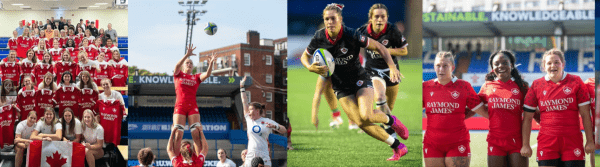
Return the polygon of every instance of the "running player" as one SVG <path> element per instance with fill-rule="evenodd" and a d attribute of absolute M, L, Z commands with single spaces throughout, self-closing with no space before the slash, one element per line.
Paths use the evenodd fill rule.
<path fill-rule="evenodd" d="M 470 137 L 464 121 L 466 118 L 466 108 L 488 118 L 488 113 L 484 110 L 483 105 L 470 83 L 456 78 L 452 74 L 455 68 L 454 59 L 453 55 L 449 52 L 438 52 L 434 62 L 434 69 L 438 78 L 423 82 L 423 108 L 425 108 L 427 116 L 427 130 L 424 137 L 423 144 L 423 150 L 425 161 L 425 166 L 429 167 L 450 166 L 469 166 L 470 160 Z"/>
<path fill-rule="evenodd" d="M 173 167 L 200 167 L 204 166 L 205 158 L 208 151 L 208 144 L 205 137 L 202 129 L 202 125 L 197 125 L 199 126 L 193 130 L 197 132 L 192 132 L 192 134 L 198 134 L 198 136 L 192 136 L 200 138 L 196 144 L 196 141 L 193 145 L 188 141 L 177 142 L 175 138 L 177 133 L 181 131 L 177 126 L 173 126 L 172 130 L 167 146 L 167 152 L 172 163 Z"/>
<path fill-rule="evenodd" d="M 193 68 L 194 68 L 192 60 L 188 58 L 194 53 L 192 53 L 196 48 L 192 45 L 188 46 L 186 55 L 181 59 L 177 63 L 174 70 L 174 78 L 176 94 L 176 103 L 174 109 L 173 123 L 178 130 L 175 135 L 175 143 L 181 143 L 183 135 L 184 126 L 187 120 L 195 144 L 200 143 L 199 132 L 194 129 L 200 128 L 200 117 L 196 99 L 196 95 L 198 87 L 202 81 L 204 81 L 207 77 L 211 75 L 213 63 L 217 56 L 213 53 L 209 58 L 209 65 L 206 73 L 200 74 L 191 74 Z M 195 145 L 196 149 L 201 146 Z"/>
<path fill-rule="evenodd" d="M 487 109 L 489 112 L 489 118 L 490 122 L 487 140 L 488 144 L 488 166 L 493 167 L 516 166 L 514 167 L 524 166 L 528 166 L 528 159 L 520 155 L 520 151 L 522 144 L 522 111 L 524 97 L 527 92 L 527 83 L 522 79 L 518 70 L 515 66 L 516 59 L 513 53 L 503 50 L 490 55 L 489 64 L 492 71 L 486 75 L 486 81 L 480 89 L 479 96 L 483 103 L 487 105 Z"/>
<path fill-rule="evenodd" d="M 566 62 L 563 52 L 557 49 L 551 49 L 543 54 L 542 61 L 542 70 L 546 72 L 546 76 L 534 81 L 531 87 L 525 97 L 524 108 L 525 112 L 523 122 L 523 145 L 521 151 L 522 156 L 530 157 L 533 154 L 529 143 L 531 130 L 531 120 L 537 108 L 541 113 L 540 124 L 541 128 L 538 135 L 538 140 L 537 157 L 539 166 L 557 166 L 562 165 L 572 167 L 585 166 L 585 153 L 591 153 L 594 149 L 594 145 L 590 115 L 590 97 L 586 87 L 580 77 L 564 72 Z M 584 149 L 584 140 L 580 130 L 579 115 L 581 115 L 586 136 L 586 144 Z"/>
<path fill-rule="evenodd" d="M 312 64 L 308 63 L 311 56 L 318 48 L 325 48 L 332 54 L 335 59 L 335 65 L 336 69 L 332 76 L 327 78 L 327 82 L 331 82 L 333 88 L 343 108 L 350 120 L 354 121 L 364 131 L 371 136 L 390 145 L 393 150 L 393 156 L 387 160 L 396 161 L 408 152 L 406 146 L 390 135 L 382 128 L 372 123 L 384 123 L 392 127 L 399 134 L 408 133 L 407 129 L 395 116 L 382 113 L 381 111 L 372 109 L 373 97 L 373 91 L 370 77 L 360 65 L 358 57 L 361 46 L 382 53 L 389 67 L 395 66 L 387 49 L 375 40 L 359 34 L 352 29 L 342 24 L 342 11 L 343 5 L 333 3 L 326 6 L 323 12 L 323 17 L 326 28 L 317 31 L 306 50 L 301 57 L 302 64 L 310 71 L 322 75 L 328 71 L 327 67 L 323 66 L 318 66 L 318 61 Z M 391 67 L 390 77 L 393 82 L 397 82 L 399 77 L 399 73 L 397 69 Z"/>
<path fill-rule="evenodd" d="M 287 131 L 285 127 L 270 119 L 261 116 L 264 112 L 264 105 L 259 103 L 255 102 L 248 104 L 247 97 L 244 86 L 246 79 L 246 75 L 240 82 L 240 86 L 241 98 L 243 106 L 245 120 L 247 125 L 248 145 L 248 152 L 246 156 L 246 160 L 250 160 L 255 157 L 262 157 L 265 161 L 265 166 L 271 166 L 271 160 L 269 156 L 268 142 L 267 139 L 269 135 L 273 130 L 278 132 L 284 135 Z"/>
<path fill-rule="evenodd" d="M 392 57 L 396 69 L 399 69 L 397 57 L 400 56 L 405 56 L 408 54 L 406 46 L 408 45 L 402 34 L 394 24 L 388 22 L 388 18 L 389 16 L 387 7 L 385 5 L 378 3 L 370 7 L 369 14 L 369 22 L 358 29 L 357 31 L 364 35 L 369 37 L 377 41 L 386 47 Z M 389 69 L 386 62 L 379 53 L 371 50 L 365 50 L 366 54 L 365 55 L 366 59 L 365 68 L 372 78 L 377 109 L 378 109 L 387 114 L 390 114 L 394 107 L 399 88 L 398 83 L 391 82 L 389 75 Z M 386 127 L 386 131 L 390 134 L 394 133 L 393 129 Z M 407 136 L 399 136 L 405 140 L 409 137 Z"/>

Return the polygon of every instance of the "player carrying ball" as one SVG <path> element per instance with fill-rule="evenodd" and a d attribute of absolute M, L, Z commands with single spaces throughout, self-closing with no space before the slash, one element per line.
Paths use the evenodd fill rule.
<path fill-rule="evenodd" d="M 590 118 L 590 96 L 585 85 L 579 76 L 568 74 L 564 71 L 566 62 L 563 52 L 557 49 L 553 49 L 544 53 L 542 60 L 542 70 L 546 72 L 546 76 L 534 81 L 531 86 L 525 97 L 524 108 L 525 111 L 523 125 L 523 145 L 521 151 L 522 155 L 528 157 L 532 156 L 532 150 L 529 142 L 531 130 L 531 120 L 537 108 L 541 112 L 540 119 L 541 128 L 538 137 L 537 157 L 539 166 L 558 166 L 581 167 L 585 166 L 585 153 L 590 153 L 594 151 L 594 145 L 591 119 Z M 586 136 L 586 144 L 584 150 L 583 137 L 580 130 L 579 115 L 581 115 Z"/>
<path fill-rule="evenodd" d="M 209 58 L 209 64 L 207 72 L 202 74 L 191 74 L 193 67 L 193 61 L 188 57 L 192 56 L 192 52 L 197 48 L 192 45 L 187 47 L 187 53 L 176 65 L 174 72 L 174 79 L 176 94 L 176 104 L 175 102 L 173 121 L 174 125 L 178 130 L 175 136 L 175 143 L 181 143 L 184 127 L 187 119 L 194 142 L 196 148 L 201 148 L 195 143 L 200 143 L 200 133 L 194 129 L 201 128 L 199 111 L 196 100 L 197 89 L 201 82 L 211 75 L 213 62 L 217 56 L 213 53 Z"/>
<path fill-rule="evenodd" d="M 318 62 L 311 64 L 309 62 L 311 55 L 319 48 L 324 48 L 328 50 L 335 59 L 335 70 L 331 77 L 327 77 L 327 82 L 331 82 L 333 90 L 335 91 L 344 111 L 350 119 L 369 135 L 391 146 L 394 154 L 387 160 L 396 161 L 408 152 L 406 146 L 390 135 L 382 128 L 373 123 L 383 123 L 391 127 L 399 134 L 403 134 L 408 133 L 407 129 L 395 116 L 387 114 L 372 108 L 374 95 L 370 76 L 360 64 L 358 57 L 361 46 L 371 50 L 376 50 L 381 53 L 386 63 L 390 69 L 390 77 L 392 82 L 397 82 L 399 77 L 399 72 L 396 68 L 389 53 L 385 47 L 378 42 L 372 39 L 358 33 L 352 29 L 342 24 L 342 11 L 343 5 L 333 3 L 326 6 L 323 12 L 323 17 L 326 28 L 317 31 L 306 50 L 303 54 L 301 60 L 303 65 L 310 71 L 321 75 L 325 74 L 328 70 L 326 66 L 318 66 Z"/>

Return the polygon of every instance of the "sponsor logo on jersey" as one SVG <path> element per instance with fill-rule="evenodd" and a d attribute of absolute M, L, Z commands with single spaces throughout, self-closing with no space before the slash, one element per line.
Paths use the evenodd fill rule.
<path fill-rule="evenodd" d="M 578 148 L 577 147 L 574 151 L 575 156 L 579 157 L 581 154 L 581 150 Z"/>
<path fill-rule="evenodd" d="M 384 45 L 387 45 L 389 41 L 386 39 L 382 41 L 383 46 Z"/>
<path fill-rule="evenodd" d="M 543 151 L 540 151 L 540 156 L 543 156 Z"/>
<path fill-rule="evenodd" d="M 464 145 L 460 145 L 458 148 L 458 149 L 460 153 L 464 153 L 466 151 L 466 147 Z"/>
<path fill-rule="evenodd" d="M 563 89 L 563 92 L 567 95 L 569 95 L 572 91 L 572 89 L 568 87 L 565 86 Z"/>
<path fill-rule="evenodd" d="M 347 48 L 341 48 L 340 51 L 344 54 L 346 54 L 348 50 Z"/>
<path fill-rule="evenodd" d="M 496 92 L 496 88 L 493 88 L 492 92 L 493 90 L 494 94 Z"/>
<path fill-rule="evenodd" d="M 361 80 L 360 79 L 357 83 L 357 86 L 362 86 L 363 83 L 365 83 Z"/>
<path fill-rule="evenodd" d="M 261 131 L 261 127 L 259 125 L 255 125 L 252 127 L 252 131 L 255 133 L 260 133 Z"/>
<path fill-rule="evenodd" d="M 453 91 L 452 93 L 451 91 L 451 96 L 455 99 L 457 99 L 459 97 L 460 93 L 457 91 Z"/>
<path fill-rule="evenodd" d="M 493 146 L 491 147 L 490 148 L 490 152 L 494 151 L 493 150 Z"/>
<path fill-rule="evenodd" d="M 547 93 L 547 91 L 545 89 L 543 92 L 543 95 L 546 95 Z"/>
<path fill-rule="evenodd" d="M 514 95 L 518 95 L 519 93 L 519 89 L 515 88 L 513 88 L 512 90 L 511 88 L 511 93 Z"/>
<path fill-rule="evenodd" d="M 425 154 L 427 154 L 428 150 L 426 147 L 424 150 Z"/>
<path fill-rule="evenodd" d="M 366 39 L 365 36 L 363 36 L 361 35 L 360 41 L 364 43 Z"/>
<path fill-rule="evenodd" d="M 430 92 L 430 96 L 433 96 L 434 92 Z"/>

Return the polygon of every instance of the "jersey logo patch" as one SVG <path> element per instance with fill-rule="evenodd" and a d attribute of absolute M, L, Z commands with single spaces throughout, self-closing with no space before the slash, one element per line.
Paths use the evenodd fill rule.
<path fill-rule="evenodd" d="M 458 148 L 458 149 L 460 153 L 464 153 L 466 151 L 466 147 L 462 145 L 461 144 Z"/>
<path fill-rule="evenodd" d="M 357 83 L 357 86 L 362 86 L 363 83 L 365 83 L 361 80 L 360 79 Z"/>
<path fill-rule="evenodd" d="M 340 51 L 344 54 L 346 54 L 348 50 L 347 48 L 341 48 Z"/>
<path fill-rule="evenodd" d="M 363 42 L 365 42 L 366 39 L 365 36 L 361 36 L 361 37 L 360 41 Z"/>
<path fill-rule="evenodd" d="M 543 151 L 540 151 L 540 156 L 543 156 Z"/>
<path fill-rule="evenodd" d="M 578 158 L 581 154 L 581 150 L 578 148 L 577 147 L 574 151 L 574 153 Z"/>
<path fill-rule="evenodd" d="M 493 88 L 493 92 L 496 92 L 496 88 Z"/>
<path fill-rule="evenodd" d="M 493 150 L 493 147 L 490 147 L 490 152 L 494 151 Z"/>
<path fill-rule="evenodd" d="M 261 127 L 257 125 L 256 125 L 252 127 L 252 131 L 255 133 L 260 133 L 261 131 Z"/>
<path fill-rule="evenodd" d="M 389 41 L 386 39 L 382 41 L 383 46 L 384 45 L 387 45 Z"/>
<path fill-rule="evenodd" d="M 572 89 L 568 87 L 564 87 L 563 90 L 566 95 L 569 95 L 572 91 Z"/>
<path fill-rule="evenodd" d="M 547 91 L 545 89 L 543 92 L 543 95 L 546 95 L 547 93 Z"/>
<path fill-rule="evenodd" d="M 430 92 L 430 95 L 433 96 L 434 92 Z"/>
<path fill-rule="evenodd" d="M 514 95 L 518 95 L 519 94 L 519 90 L 517 88 L 513 88 L 511 91 L 512 94 Z"/>
<path fill-rule="evenodd" d="M 424 150 L 425 154 L 427 154 L 428 149 L 426 147 Z"/>
<path fill-rule="evenodd" d="M 455 99 L 457 99 L 459 97 L 460 93 L 457 91 L 453 91 L 452 93 L 451 91 L 451 96 Z"/>

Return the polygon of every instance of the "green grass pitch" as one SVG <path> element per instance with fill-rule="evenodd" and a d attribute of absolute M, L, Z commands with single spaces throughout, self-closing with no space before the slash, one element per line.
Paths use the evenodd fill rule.
<path fill-rule="evenodd" d="M 291 137 L 294 149 L 288 151 L 288 166 L 422 166 L 422 69 L 421 60 L 404 60 L 400 62 L 400 71 L 405 77 L 400 84 L 399 92 L 393 113 L 406 125 L 410 132 L 409 140 L 399 140 L 407 145 L 409 153 L 396 162 L 389 162 L 385 160 L 392 155 L 392 150 L 388 145 L 373 138 L 364 133 L 357 133 L 357 130 L 348 130 L 348 117 L 343 113 L 344 124 L 337 129 L 330 128 L 331 112 L 324 98 L 322 98 L 319 113 L 319 127 L 317 132 L 311 121 L 311 104 L 318 75 L 310 72 L 303 67 L 291 66 L 288 70 L 288 113 L 293 129 Z"/>

